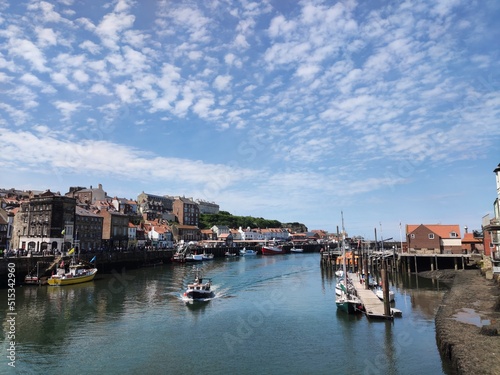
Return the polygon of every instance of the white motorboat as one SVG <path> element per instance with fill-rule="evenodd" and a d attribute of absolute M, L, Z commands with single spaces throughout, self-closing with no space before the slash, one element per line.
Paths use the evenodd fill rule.
<path fill-rule="evenodd" d="M 302 253 L 303 251 L 303 249 L 302 248 L 298 248 L 292 247 L 290 250 L 291 253 Z"/>
<path fill-rule="evenodd" d="M 257 251 L 253 250 L 248 250 L 245 248 L 244 248 L 240 250 L 240 256 L 244 256 L 255 255 L 257 254 Z"/>
<path fill-rule="evenodd" d="M 207 301 L 211 299 L 215 296 L 214 292 L 211 289 L 211 279 L 204 283 L 203 279 L 200 275 L 199 270 L 196 270 L 196 274 L 194 282 L 189 284 L 186 290 L 183 295 L 183 298 L 189 301 Z"/>
<path fill-rule="evenodd" d="M 203 253 L 202 256 L 202 260 L 213 260 L 215 256 L 214 255 L 213 253 Z"/>
<path fill-rule="evenodd" d="M 203 255 L 201 254 L 189 254 L 185 256 L 185 261 L 190 262 L 203 261 Z"/>
<path fill-rule="evenodd" d="M 374 291 L 378 298 L 383 301 L 384 299 L 383 291 L 382 287 L 377 287 Z M 395 299 L 395 293 L 391 290 L 389 290 L 389 302 L 393 302 Z"/>

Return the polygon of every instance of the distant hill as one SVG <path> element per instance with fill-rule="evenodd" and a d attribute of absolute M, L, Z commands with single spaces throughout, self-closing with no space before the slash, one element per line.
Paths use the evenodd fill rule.
<path fill-rule="evenodd" d="M 256 228 L 289 228 L 293 231 L 302 233 L 303 232 L 307 232 L 307 227 L 300 223 L 289 223 L 283 224 L 277 220 L 264 219 L 264 218 L 248 216 L 237 216 L 225 211 L 221 211 L 217 214 L 200 214 L 200 218 L 199 225 L 200 229 L 209 229 L 215 225 L 224 225 L 236 229 L 240 227 L 245 228 L 249 227 L 253 229 Z"/>

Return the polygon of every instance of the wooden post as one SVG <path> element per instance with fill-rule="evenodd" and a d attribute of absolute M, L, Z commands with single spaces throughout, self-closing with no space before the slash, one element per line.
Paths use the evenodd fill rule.
<path fill-rule="evenodd" d="M 457 262 L 457 258 L 454 257 L 454 270 L 457 271 L 458 267 Z"/>
<path fill-rule="evenodd" d="M 415 254 L 414 258 L 415 266 L 415 273 L 418 273 L 417 264 L 417 257 Z"/>
<path fill-rule="evenodd" d="M 387 318 L 391 316 L 390 308 L 389 293 L 389 286 L 387 274 L 387 268 L 385 262 L 383 262 L 383 267 L 381 271 L 382 277 L 383 298 L 384 306 L 384 314 Z"/>
<path fill-rule="evenodd" d="M 368 261 L 365 257 L 364 261 L 365 279 L 365 289 L 369 289 L 369 281 L 370 273 L 368 271 Z"/>
<path fill-rule="evenodd" d="M 438 269 L 438 258 L 436 254 L 435 256 L 435 260 L 436 268 L 436 272 Z"/>

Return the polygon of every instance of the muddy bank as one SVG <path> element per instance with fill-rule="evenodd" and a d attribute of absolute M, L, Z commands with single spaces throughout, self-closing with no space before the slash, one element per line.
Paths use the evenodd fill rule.
<path fill-rule="evenodd" d="M 451 287 L 444 297 L 442 303 L 437 312 L 435 320 L 437 345 L 443 358 L 451 362 L 452 368 L 459 374 L 500 374 L 500 287 L 495 281 L 486 279 L 478 270 L 464 270 L 456 271 L 446 270 L 444 271 L 432 271 L 436 274 L 429 273 L 421 276 L 438 278 L 442 280 L 449 280 Z"/>

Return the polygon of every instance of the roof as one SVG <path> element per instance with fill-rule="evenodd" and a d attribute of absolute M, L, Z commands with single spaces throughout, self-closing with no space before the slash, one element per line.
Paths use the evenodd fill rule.
<path fill-rule="evenodd" d="M 465 233 L 463 238 L 462 240 L 462 244 L 463 242 L 474 243 L 480 243 L 482 242 L 481 239 L 476 238 L 473 233 Z"/>
<path fill-rule="evenodd" d="M 449 234 L 453 232 L 457 234 L 457 237 L 461 237 L 460 232 L 460 226 L 457 224 L 450 225 L 432 224 L 420 224 L 416 225 L 412 224 L 406 224 L 406 234 L 409 234 L 413 232 L 418 228 L 422 226 L 426 227 L 430 231 L 442 238 L 452 238 Z"/>

